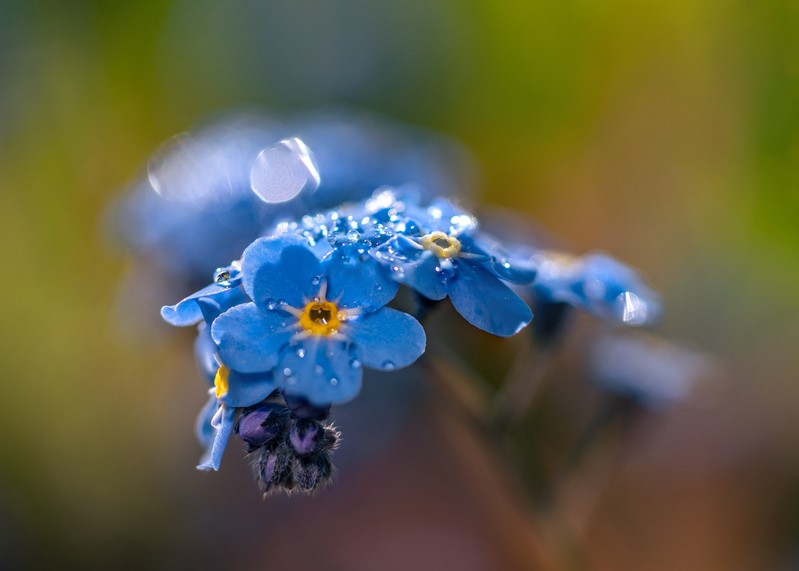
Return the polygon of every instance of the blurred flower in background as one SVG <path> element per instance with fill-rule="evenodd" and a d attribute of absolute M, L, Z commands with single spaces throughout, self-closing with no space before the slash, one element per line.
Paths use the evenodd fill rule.
<path fill-rule="evenodd" d="M 549 1 L 491 6 L 473 2 L 186 2 L 36 4 L 8 0 L 0 5 L 0 235 L 12 279 L 4 280 L 2 349 L 7 409 L 0 422 L 0 561 L 3 567 L 170 567 L 224 565 L 257 568 L 265 561 L 284 568 L 402 569 L 419 566 L 472 569 L 711 569 L 794 568 L 798 559 L 796 380 L 799 173 L 799 8 L 776 0 L 750 6 L 728 2 L 571 4 Z M 427 321 L 429 348 L 448 358 L 391 374 L 368 373 L 361 397 L 335 414 L 346 440 L 334 456 L 340 472 L 332 485 L 313 498 L 256 498 L 245 462 L 227 462 L 215 478 L 193 471 L 201 450 L 188 430 L 209 386 L 194 369 L 190 335 L 173 335 L 157 311 L 208 283 L 215 268 L 229 264 L 251 240 L 243 223 L 226 227 L 229 250 L 195 257 L 214 237 L 177 231 L 192 216 L 224 219 L 219 209 L 189 210 L 179 193 L 167 204 L 151 190 L 154 182 L 195 172 L 159 170 L 159 159 L 187 149 L 215 174 L 226 173 L 229 146 L 257 155 L 294 136 L 314 151 L 322 193 L 327 179 L 357 198 L 379 186 L 421 181 L 440 195 L 461 192 L 502 221 L 502 208 L 529 222 L 501 223 L 511 241 L 478 211 L 483 226 L 506 242 L 538 243 L 548 251 L 605 252 L 636 267 L 666 308 L 658 334 L 668 343 L 580 312 L 554 313 L 558 343 L 523 351 L 526 338 L 499 340 L 453 324 L 451 312 L 434 310 Z M 501 441 L 484 439 L 473 418 L 491 418 L 499 410 L 516 412 Z M 502 379 L 514 387 L 521 371 L 537 382 L 507 395 L 497 411 L 481 407 Z M 235 188 L 238 183 L 225 175 L 192 181 L 190 193 Z M 231 110 L 248 124 L 244 133 L 219 135 Z M 253 228 L 269 222 L 269 208 L 249 208 Z M 658 392 L 677 372 L 692 389 Z"/>

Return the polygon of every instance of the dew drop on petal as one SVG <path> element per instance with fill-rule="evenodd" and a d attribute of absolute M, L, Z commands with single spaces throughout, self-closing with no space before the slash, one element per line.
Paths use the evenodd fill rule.
<path fill-rule="evenodd" d="M 339 382 L 337 378 L 333 377 L 329 379 L 329 383 L 333 386 L 337 386 Z"/>
<path fill-rule="evenodd" d="M 320 365 L 316 365 L 314 369 L 316 375 L 322 375 L 324 371 L 323 367 Z"/>
<path fill-rule="evenodd" d="M 390 360 L 386 360 L 382 365 L 382 368 L 386 370 L 392 370 L 396 368 L 396 366 L 394 362 Z"/>
<path fill-rule="evenodd" d="M 305 357 L 306 353 L 304 348 L 303 347 L 299 347 L 298 349 L 297 347 L 296 353 L 297 357 L 301 359 Z"/>
<path fill-rule="evenodd" d="M 292 370 L 289 368 L 287 367 L 283 369 L 283 375 L 287 377 L 291 377 L 292 373 Z"/>
<path fill-rule="evenodd" d="M 355 359 L 353 359 L 350 363 L 351 368 L 356 370 L 361 368 L 362 366 L 361 362 L 359 360 Z"/>

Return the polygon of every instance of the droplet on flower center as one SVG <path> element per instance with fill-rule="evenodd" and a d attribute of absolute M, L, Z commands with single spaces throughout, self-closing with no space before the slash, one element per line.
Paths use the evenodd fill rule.
<path fill-rule="evenodd" d="M 214 379 L 215 393 L 216 398 L 219 399 L 225 396 L 229 389 L 229 370 L 225 365 L 220 366 Z"/>
<path fill-rule="evenodd" d="M 436 231 L 426 235 L 421 238 L 421 245 L 426 249 L 435 255 L 440 258 L 449 258 L 456 257 L 460 254 L 461 248 L 461 244 L 459 240 L 453 236 L 450 236 L 440 231 Z"/>
<path fill-rule="evenodd" d="M 315 335 L 331 335 L 336 333 L 340 325 L 339 310 L 335 304 L 327 301 L 319 302 L 315 301 L 307 304 L 300 318 L 300 325 L 309 333 Z"/>
<path fill-rule="evenodd" d="M 218 272 L 215 278 L 215 282 L 217 283 L 221 283 L 226 282 L 230 279 L 231 275 L 229 271 L 225 270 Z"/>

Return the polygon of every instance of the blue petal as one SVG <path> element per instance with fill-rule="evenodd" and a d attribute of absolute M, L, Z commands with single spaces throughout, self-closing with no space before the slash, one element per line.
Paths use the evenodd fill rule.
<path fill-rule="evenodd" d="M 224 404 L 230 407 L 245 407 L 253 405 L 267 398 L 276 388 L 271 372 L 267 373 L 246 374 L 231 369 L 228 378 L 228 392 L 218 399 Z"/>
<path fill-rule="evenodd" d="M 450 200 L 443 198 L 439 198 L 432 201 L 426 210 L 427 216 L 420 220 L 428 232 L 437 231 L 441 231 L 454 236 L 458 236 L 477 227 L 477 220 L 469 213 L 454 204 Z"/>
<path fill-rule="evenodd" d="M 304 397 L 314 405 L 320 407 L 349 401 L 357 395 L 361 388 L 362 369 L 360 365 L 353 357 L 346 343 L 326 338 L 312 337 L 283 352 L 279 367 L 275 370 L 275 380 L 279 387 L 287 394 Z"/>
<path fill-rule="evenodd" d="M 447 294 L 445 280 L 447 273 L 442 270 L 438 258 L 409 238 L 400 235 L 374 251 L 372 255 L 390 267 L 393 279 L 414 289 L 429 299 L 438 300 L 445 298 Z"/>
<path fill-rule="evenodd" d="M 492 334 L 505 337 L 515 335 L 532 320 L 532 312 L 524 301 L 488 270 L 479 265 L 473 265 L 462 260 L 458 263 L 457 277 L 448 284 L 450 298 L 455 309 L 471 324 Z"/>
<path fill-rule="evenodd" d="M 211 389 L 211 396 L 206 404 L 201 410 L 196 420 L 195 429 L 196 436 L 201 445 L 206 448 L 210 445 L 215 434 L 214 428 L 211 425 L 211 421 L 219 406 L 219 404 Z"/>
<path fill-rule="evenodd" d="M 197 468 L 204 471 L 211 470 L 218 470 L 221 462 L 222 456 L 232 431 L 234 425 L 235 409 L 226 407 L 223 404 L 217 411 L 212 422 L 212 426 L 215 432 L 214 438 L 209 449 L 207 448 Z"/>
<path fill-rule="evenodd" d="M 373 313 L 365 315 L 349 323 L 345 334 L 353 340 L 356 355 L 363 365 L 371 368 L 389 370 L 408 366 L 418 359 L 425 351 L 426 339 L 424 329 L 414 317 L 391 308 L 383 308 Z"/>
<path fill-rule="evenodd" d="M 215 357 L 217 348 L 211 337 L 210 326 L 205 324 L 201 324 L 198 330 L 198 334 L 194 344 L 194 349 L 196 361 L 203 376 L 210 384 L 213 384 L 219 365 Z"/>
<path fill-rule="evenodd" d="M 275 237 L 258 239 L 243 252 L 242 260 L 243 286 L 250 296 L 260 307 L 268 307 L 270 303 L 284 302 L 296 307 L 302 307 L 308 299 L 318 295 L 321 271 L 319 260 L 309 248 L 306 239 L 290 234 L 284 234 Z"/>
<path fill-rule="evenodd" d="M 385 305 L 394 298 L 398 290 L 399 285 L 388 277 L 388 271 L 368 254 L 364 246 L 356 244 L 342 246 L 330 253 L 324 260 L 322 265 L 327 274 L 328 281 L 327 294 L 327 299 L 332 300 L 345 308 L 361 307 L 369 311 L 373 311 Z"/>
<path fill-rule="evenodd" d="M 515 284 L 530 284 L 536 276 L 536 267 L 531 261 L 532 252 L 519 247 L 511 248 L 506 248 L 492 237 L 485 234 L 480 234 L 475 236 L 462 236 L 460 239 L 463 246 L 463 250 L 467 252 L 486 256 L 489 268 L 500 278 Z"/>
<path fill-rule="evenodd" d="M 253 302 L 234 307 L 221 315 L 214 322 L 211 329 L 212 340 L 217 344 L 221 361 L 230 368 L 245 373 L 268 372 L 277 364 L 281 347 L 287 344 L 294 331 L 289 327 L 297 319 L 278 311 L 261 311 Z"/>
<path fill-rule="evenodd" d="M 424 296 L 432 300 L 439 300 L 443 299 L 447 296 L 448 290 L 446 282 L 449 271 L 442 268 L 439 259 L 431 253 L 414 263 L 403 266 L 404 275 L 397 276 L 398 281 L 411 287 Z"/>
<path fill-rule="evenodd" d="M 168 323 L 175 326 L 185 326 L 194 325 L 200 322 L 203 318 L 202 313 L 196 302 L 199 298 L 206 297 L 212 297 L 230 291 L 228 288 L 215 283 L 212 283 L 182 300 L 175 305 L 162 307 L 161 312 L 162 318 Z"/>

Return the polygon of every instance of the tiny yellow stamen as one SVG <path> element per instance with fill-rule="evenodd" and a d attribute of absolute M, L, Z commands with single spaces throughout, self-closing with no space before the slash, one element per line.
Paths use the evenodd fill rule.
<path fill-rule="evenodd" d="M 220 366 L 214 379 L 215 393 L 216 398 L 219 399 L 225 396 L 229 389 L 229 370 L 225 365 Z"/>
<path fill-rule="evenodd" d="M 302 328 L 310 334 L 329 336 L 337 333 L 343 316 L 334 303 L 327 301 L 313 301 L 306 305 L 299 321 Z"/>
<path fill-rule="evenodd" d="M 443 232 L 436 231 L 421 237 L 421 244 L 424 248 L 431 252 L 439 258 L 451 258 L 456 257 L 460 254 L 461 248 L 461 244 L 459 240 L 453 236 L 450 236 Z"/>

